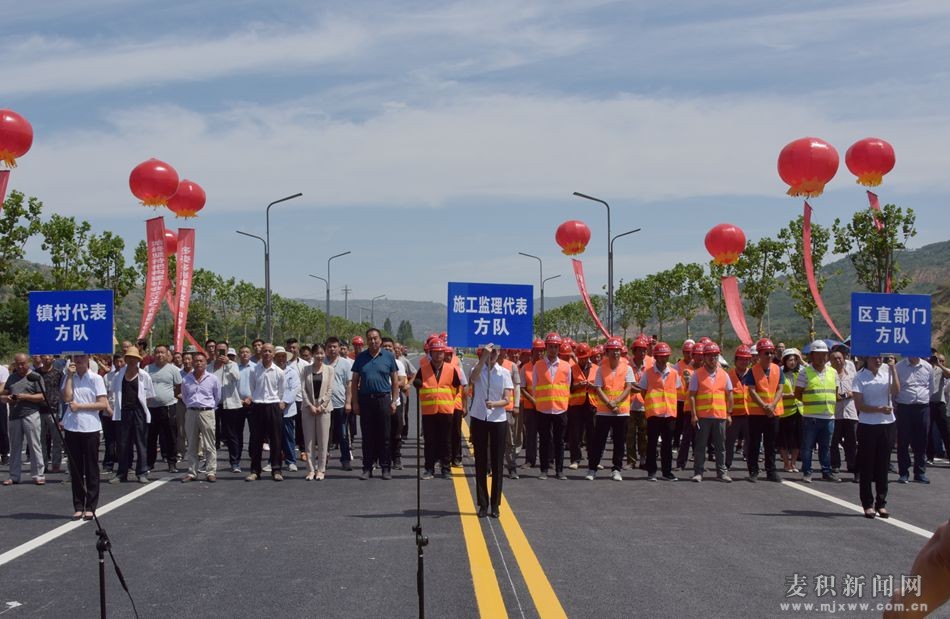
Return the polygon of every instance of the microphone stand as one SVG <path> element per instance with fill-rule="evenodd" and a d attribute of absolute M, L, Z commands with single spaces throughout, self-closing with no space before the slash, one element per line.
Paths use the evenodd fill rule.
<path fill-rule="evenodd" d="M 113 554 L 111 541 L 93 509 L 92 512 L 96 527 L 98 562 L 100 617 L 106 619 L 105 553 L 108 552 L 119 582 L 130 599 L 135 617 L 138 618 L 137 609 L 123 574 Z M 41 392 L 45 403 L 53 417 L 53 426 L 60 436 L 63 448 L 70 463 L 76 462 L 75 473 L 80 474 L 80 461 L 75 459 L 70 450 L 61 426 L 61 420 L 55 408 L 51 406 L 46 391 L 45 382 L 41 375 L 32 371 L 26 378 L 32 382 L 42 382 Z M 81 474 L 80 478 L 83 488 L 84 498 L 88 496 L 85 478 Z M 84 516 L 86 505 L 84 504 Z"/>
<path fill-rule="evenodd" d="M 421 474 L 422 468 L 421 445 L 421 417 L 418 389 L 415 402 L 417 429 L 416 435 L 417 443 L 417 473 L 416 478 L 417 486 L 417 520 L 412 529 L 415 534 L 415 538 L 417 549 L 417 590 L 419 609 L 419 618 L 424 619 L 425 615 L 424 580 L 424 548 L 429 542 L 428 538 L 423 534 L 421 520 Z"/>

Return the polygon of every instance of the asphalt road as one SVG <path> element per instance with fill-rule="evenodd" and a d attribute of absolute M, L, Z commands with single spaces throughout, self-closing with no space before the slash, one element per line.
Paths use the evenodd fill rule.
<path fill-rule="evenodd" d="M 424 549 L 426 610 L 430 617 L 522 616 L 619 617 L 769 617 L 818 615 L 818 611 L 782 610 L 782 603 L 871 603 L 869 611 L 836 609 L 835 616 L 881 616 L 873 605 L 886 601 L 882 594 L 872 595 L 873 580 L 905 574 L 927 534 L 948 517 L 950 466 L 945 462 L 929 470 L 931 486 L 891 484 L 889 506 L 906 529 L 881 520 L 869 521 L 834 498 L 858 505 L 857 484 L 813 483 L 809 488 L 828 497 L 801 492 L 793 475 L 784 483 L 646 482 L 644 471 L 625 471 L 625 482 L 583 480 L 584 470 L 568 471 L 568 481 L 539 480 L 525 469 L 521 480 L 504 480 L 506 504 L 502 519 L 477 519 L 473 512 L 473 470 L 468 456 L 453 481 L 438 479 L 422 482 L 422 526 L 430 544 Z M 404 471 L 396 471 L 392 481 L 360 481 L 334 461 L 325 482 L 305 482 L 303 472 L 291 473 L 287 481 L 245 483 L 240 476 L 223 471 L 217 482 L 103 485 L 99 511 L 141 617 L 202 616 L 254 617 L 287 615 L 329 617 L 417 617 L 415 522 L 416 491 L 415 440 L 403 448 Z M 96 536 L 92 523 L 66 523 L 71 512 L 70 491 L 64 475 L 50 475 L 45 488 L 27 484 L 0 489 L 0 617 L 89 617 L 98 613 Z M 131 606 L 107 560 L 107 593 L 110 616 L 132 617 Z M 863 596 L 846 596 L 845 577 L 865 576 Z M 817 595 L 815 587 L 819 577 L 835 576 L 835 594 Z M 789 597 L 791 582 L 805 577 L 804 598 Z M 64 533 L 40 546 L 36 539 L 66 524 Z M 110 511 L 110 504 L 131 492 L 141 494 Z M 950 617 L 950 609 L 942 609 L 933 616 Z"/>

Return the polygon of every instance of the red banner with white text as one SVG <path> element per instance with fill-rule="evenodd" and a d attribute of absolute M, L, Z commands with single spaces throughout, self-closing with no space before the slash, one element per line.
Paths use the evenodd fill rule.
<path fill-rule="evenodd" d="M 175 306 L 176 310 L 175 317 L 175 350 L 182 350 L 184 341 L 184 333 L 187 319 L 191 293 L 194 258 L 195 230 L 188 228 L 179 228 L 176 261 L 176 268 L 177 272 L 176 285 L 177 298 Z"/>
<path fill-rule="evenodd" d="M 3 207 L 3 203 L 5 200 L 10 171 L 8 170 L 0 170 L 0 211 Z"/>
<path fill-rule="evenodd" d="M 166 293 L 168 284 L 168 264 L 165 253 L 165 246 L 164 235 L 165 229 L 163 217 L 151 218 L 146 222 L 147 268 L 143 314 L 138 339 L 146 338 L 157 316 Z"/>
<path fill-rule="evenodd" d="M 611 337 L 603 325 L 596 313 L 593 307 L 587 290 L 582 262 L 576 259 L 572 259 L 573 267 L 578 288 L 587 309 L 592 318 L 599 329 L 607 338 Z"/>

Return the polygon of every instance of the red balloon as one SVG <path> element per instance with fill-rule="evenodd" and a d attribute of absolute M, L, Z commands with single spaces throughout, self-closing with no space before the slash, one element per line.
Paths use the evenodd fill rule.
<path fill-rule="evenodd" d="M 866 186 L 871 187 L 880 185 L 884 175 L 892 170 L 895 164 L 895 153 L 893 147 L 887 142 L 878 138 L 869 137 L 858 141 L 849 148 L 845 155 L 846 166 L 857 178 L 856 183 Z"/>
<path fill-rule="evenodd" d="M 132 193 L 141 200 L 143 205 L 156 207 L 166 205 L 168 199 L 175 194 L 179 185 L 179 176 L 175 169 L 168 164 L 153 158 L 140 164 L 133 169 L 130 175 L 129 182 Z"/>
<path fill-rule="evenodd" d="M 715 264 L 726 265 L 735 263 L 744 250 L 746 243 L 746 238 L 742 229 L 735 225 L 723 223 L 712 228 L 705 237 L 705 245 L 707 250 L 712 256 Z"/>
<path fill-rule="evenodd" d="M 204 190 L 195 182 L 185 179 L 180 182 L 176 193 L 167 200 L 167 206 L 177 217 L 188 218 L 194 218 L 200 210 L 204 207 L 206 200 L 206 195 Z"/>
<path fill-rule="evenodd" d="M 178 235 L 174 231 L 169 229 L 165 229 L 164 235 L 164 239 L 165 249 L 166 255 L 173 255 L 177 250 Z"/>
<path fill-rule="evenodd" d="M 839 165 L 839 155 L 832 145 L 818 138 L 806 137 L 794 141 L 785 146 L 780 153 L 778 160 L 778 171 L 780 176 L 790 187 L 787 193 L 791 196 L 816 197 L 822 194 L 825 184 L 835 176 Z"/>
<path fill-rule="evenodd" d="M 33 140 L 33 130 L 31 124 L 23 117 L 10 109 L 0 109 L 0 160 L 9 168 L 16 167 L 16 159 L 24 155 L 30 150 Z"/>
<path fill-rule="evenodd" d="M 558 245 L 562 247 L 562 252 L 567 255 L 577 255 L 583 253 L 590 240 L 591 233 L 587 225 L 578 220 L 568 220 L 561 224 L 557 229 L 555 239 Z"/>

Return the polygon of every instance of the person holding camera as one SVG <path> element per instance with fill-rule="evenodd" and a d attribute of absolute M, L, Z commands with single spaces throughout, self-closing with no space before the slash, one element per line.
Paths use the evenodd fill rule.
<path fill-rule="evenodd" d="M 886 508 L 890 456 L 895 435 L 896 421 L 892 399 L 900 390 L 899 376 L 894 370 L 893 357 L 889 357 L 886 365 L 881 355 L 865 358 L 864 368 L 854 376 L 851 393 L 859 416 L 857 432 L 858 447 L 856 458 L 860 495 L 865 517 L 874 518 L 876 514 L 885 519 L 890 515 Z M 874 495 L 871 487 L 874 482 Z"/>
<path fill-rule="evenodd" d="M 67 450 L 74 510 L 72 520 L 91 520 L 98 505 L 99 492 L 98 448 L 102 424 L 99 416 L 100 410 L 111 417 L 106 387 L 103 378 L 89 369 L 89 357 L 83 354 L 73 356 L 71 363 L 67 366 L 61 389 L 62 399 L 66 407 L 62 422 Z"/>
<path fill-rule="evenodd" d="M 7 486 L 20 483 L 23 440 L 26 439 L 32 455 L 30 459 L 31 477 L 37 485 L 45 485 L 45 465 L 41 443 L 41 424 L 40 411 L 44 400 L 42 379 L 31 381 L 28 377 L 31 371 L 29 357 L 24 353 L 16 353 L 14 360 L 14 372 L 9 376 L 0 392 L 0 403 L 10 404 L 9 432 L 10 436 L 10 444 L 9 478 L 3 481 L 2 485 Z"/>
<path fill-rule="evenodd" d="M 491 517 L 498 518 L 502 491 L 504 458 L 507 428 L 506 406 L 512 401 L 514 387 L 510 372 L 498 363 L 499 351 L 493 344 L 487 344 L 478 352 L 478 361 L 472 371 L 469 380 L 472 390 L 470 416 L 471 439 L 474 452 L 476 480 L 476 492 L 479 518 L 485 517 L 490 511 Z M 488 492 L 487 478 L 488 470 L 492 471 L 491 493 Z"/>

